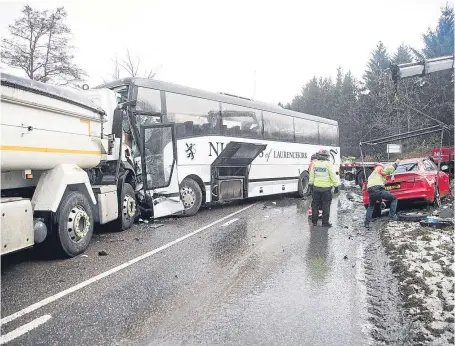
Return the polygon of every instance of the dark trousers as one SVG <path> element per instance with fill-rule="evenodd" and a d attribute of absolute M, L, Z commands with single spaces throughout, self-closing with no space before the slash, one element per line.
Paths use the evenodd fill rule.
<path fill-rule="evenodd" d="M 372 189 L 368 190 L 369 196 L 369 205 L 367 209 L 366 215 L 366 219 L 365 219 L 368 224 L 372 219 L 373 213 L 376 201 L 381 201 L 384 199 L 390 201 L 390 205 L 389 216 L 392 217 L 396 216 L 397 206 L 398 202 L 397 198 L 393 194 L 389 192 L 384 189 L 380 188 L 381 189 Z"/>
<path fill-rule="evenodd" d="M 332 195 L 331 188 L 323 188 L 313 187 L 312 211 L 312 222 L 317 224 L 319 214 L 319 210 L 322 210 L 323 215 L 322 219 L 322 223 L 326 225 L 329 221 L 330 213 L 330 208 L 332 199 Z"/>

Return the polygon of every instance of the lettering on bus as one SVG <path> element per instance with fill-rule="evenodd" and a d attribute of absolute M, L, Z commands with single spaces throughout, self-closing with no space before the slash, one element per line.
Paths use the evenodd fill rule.
<path fill-rule="evenodd" d="M 307 158 L 307 153 L 305 152 L 297 152 L 279 151 L 274 151 L 274 158 L 292 158 L 296 159 Z"/>
<path fill-rule="evenodd" d="M 268 162 L 269 161 L 271 154 L 273 150 L 274 149 L 270 149 L 269 151 L 264 154 L 264 150 L 263 152 L 262 150 L 258 156 L 261 158 L 264 157 L 265 154 L 266 162 Z"/>
<path fill-rule="evenodd" d="M 339 154 L 338 153 L 338 150 L 334 149 L 332 149 L 331 148 L 330 153 L 332 157 L 333 164 L 335 164 L 335 155 Z"/>
<path fill-rule="evenodd" d="M 220 155 L 218 154 L 224 150 L 224 142 L 216 142 L 216 148 L 215 145 L 211 142 L 209 142 L 209 156 L 213 156 L 213 152 L 216 156 Z"/>

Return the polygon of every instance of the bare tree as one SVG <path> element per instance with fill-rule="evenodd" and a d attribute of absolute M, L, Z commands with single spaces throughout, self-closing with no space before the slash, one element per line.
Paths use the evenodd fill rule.
<path fill-rule="evenodd" d="M 123 74 L 121 73 L 122 71 L 129 77 L 141 77 L 151 79 L 155 78 L 159 68 L 155 69 L 146 69 L 142 71 L 140 68 L 141 66 L 141 61 L 139 57 L 134 57 L 133 58 L 128 48 L 125 54 L 125 58 L 120 61 L 117 56 L 112 61 L 113 65 L 113 69 L 110 78 L 114 80 L 120 79 Z M 106 80 L 103 81 L 107 82 Z"/>
<path fill-rule="evenodd" d="M 1 55 L 2 62 L 11 67 L 22 69 L 30 79 L 64 85 L 81 81 L 86 74 L 73 62 L 74 56 L 72 53 L 73 48 L 70 44 L 70 39 L 71 31 L 64 22 L 67 16 L 66 10 L 62 7 L 57 8 L 54 12 L 34 10 L 30 6 L 26 5 L 22 11 L 22 17 L 15 20 L 14 24 L 9 25 L 10 38 L 3 38 L 1 46 L 2 50 Z"/>

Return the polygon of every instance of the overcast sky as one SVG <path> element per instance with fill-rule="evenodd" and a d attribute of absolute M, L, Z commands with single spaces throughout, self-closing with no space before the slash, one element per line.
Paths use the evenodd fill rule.
<path fill-rule="evenodd" d="M 250 0 L 147 0 L 109 1 L 105 0 L 15 1 L 0 0 L 0 36 L 8 34 L 7 26 L 20 16 L 20 11 L 27 2 L 33 7 L 53 9 L 62 4 L 68 12 L 68 25 L 73 32 L 78 64 L 89 73 L 88 85 L 95 87 L 111 74 L 112 66 L 111 60 L 117 54 L 121 57 L 127 47 L 134 56 L 140 56 L 142 68 L 158 68 L 157 79 L 216 92 L 221 91 L 254 98 L 269 102 L 289 102 L 312 76 L 335 76 L 337 66 L 351 70 L 357 78 L 361 78 L 371 52 L 381 39 L 392 53 L 402 42 L 418 49 L 422 47 L 422 35 L 429 27 L 434 28 L 445 0 L 334 0 L 328 1 L 282 0 L 278 1 Z"/>

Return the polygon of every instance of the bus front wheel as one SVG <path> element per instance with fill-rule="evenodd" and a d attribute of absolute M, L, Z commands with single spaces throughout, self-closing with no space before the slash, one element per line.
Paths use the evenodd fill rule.
<path fill-rule="evenodd" d="M 198 183 L 194 180 L 190 178 L 185 178 L 182 182 L 180 186 L 180 194 L 181 198 L 184 208 L 183 214 L 186 216 L 191 216 L 196 214 L 200 208 L 202 201 L 202 191 Z"/>

